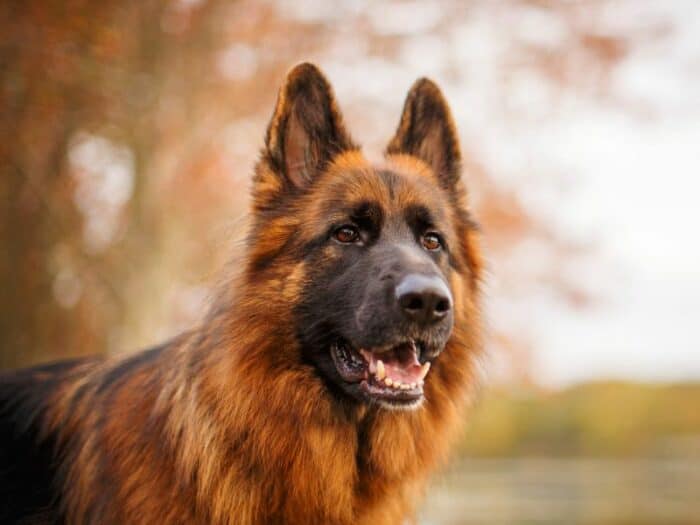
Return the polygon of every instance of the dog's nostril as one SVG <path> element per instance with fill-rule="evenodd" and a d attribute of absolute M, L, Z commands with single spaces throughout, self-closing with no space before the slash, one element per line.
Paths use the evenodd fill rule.
<path fill-rule="evenodd" d="M 450 308 L 450 304 L 448 300 L 446 299 L 442 299 L 437 302 L 437 303 L 435 307 L 435 311 L 440 314 L 446 313 Z"/>
<path fill-rule="evenodd" d="M 409 310 L 419 310 L 423 309 L 423 302 L 420 296 L 412 296 L 407 298 L 407 300 L 403 301 L 403 307 Z"/>

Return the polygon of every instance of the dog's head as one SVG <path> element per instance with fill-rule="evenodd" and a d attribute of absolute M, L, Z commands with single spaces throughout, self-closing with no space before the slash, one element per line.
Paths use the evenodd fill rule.
<path fill-rule="evenodd" d="M 249 279 L 266 285 L 270 307 L 283 301 L 289 312 L 288 322 L 301 349 L 302 360 L 313 365 L 335 395 L 392 408 L 413 408 L 422 402 L 425 382 L 430 380 L 430 366 L 440 356 L 457 330 L 465 330 L 480 270 L 473 224 L 466 207 L 466 193 L 460 179 L 460 150 L 450 111 L 438 87 L 428 79 L 418 80 L 408 93 L 400 123 L 381 165 L 372 165 L 363 157 L 345 129 L 329 83 L 314 65 L 304 63 L 291 70 L 280 93 L 253 184 L 254 222 L 250 240 L 252 255 L 247 270 Z"/>

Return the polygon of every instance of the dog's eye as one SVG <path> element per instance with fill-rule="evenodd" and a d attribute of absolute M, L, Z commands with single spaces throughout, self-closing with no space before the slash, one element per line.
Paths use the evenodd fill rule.
<path fill-rule="evenodd" d="M 422 245 L 426 250 L 433 251 L 439 250 L 442 246 L 442 242 L 439 235 L 431 232 L 432 233 L 427 233 L 422 236 L 421 241 Z"/>
<path fill-rule="evenodd" d="M 342 243 L 352 243 L 357 242 L 360 238 L 360 234 L 357 228 L 351 225 L 344 225 L 335 230 L 333 235 L 336 240 Z"/>

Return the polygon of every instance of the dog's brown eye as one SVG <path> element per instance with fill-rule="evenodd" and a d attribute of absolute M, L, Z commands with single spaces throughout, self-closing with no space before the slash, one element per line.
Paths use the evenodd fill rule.
<path fill-rule="evenodd" d="M 336 240 L 342 243 L 352 243 L 357 241 L 360 237 L 359 232 L 354 226 L 346 225 L 341 227 L 334 231 L 334 236 Z"/>
<path fill-rule="evenodd" d="M 421 241 L 423 246 L 426 250 L 433 251 L 440 249 L 442 247 L 442 243 L 440 238 L 438 234 L 432 233 L 427 233 L 422 237 Z"/>

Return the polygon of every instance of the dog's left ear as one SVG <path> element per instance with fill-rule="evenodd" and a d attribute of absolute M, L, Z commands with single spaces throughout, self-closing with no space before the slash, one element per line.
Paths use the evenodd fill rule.
<path fill-rule="evenodd" d="M 264 155 L 277 179 L 278 189 L 303 189 L 322 171 L 335 156 L 344 151 L 357 148 L 346 131 L 331 86 L 319 69 L 311 63 L 302 63 L 293 68 L 288 74 L 284 84 L 280 90 L 275 111 L 268 127 L 265 142 Z"/>
<path fill-rule="evenodd" d="M 407 154 L 415 156 L 427 163 L 432 169 L 445 189 L 454 189 L 460 179 L 461 155 L 457 133 L 450 110 L 438 86 L 428 78 L 421 78 L 411 87 L 405 102 L 400 122 L 394 137 L 386 149 L 386 154 Z"/>

